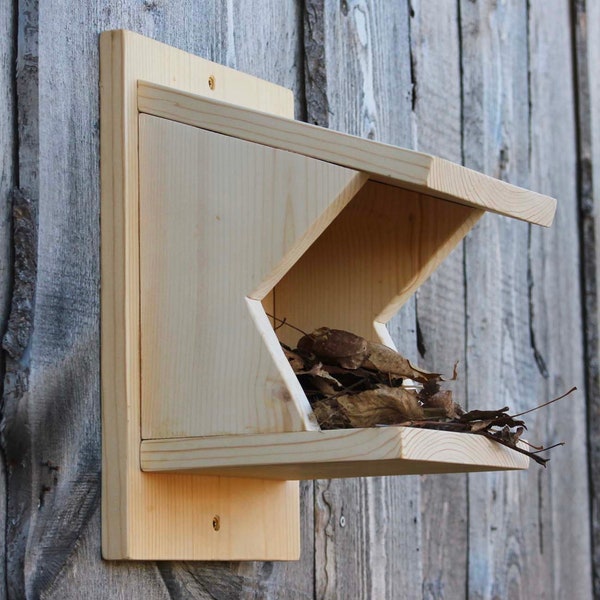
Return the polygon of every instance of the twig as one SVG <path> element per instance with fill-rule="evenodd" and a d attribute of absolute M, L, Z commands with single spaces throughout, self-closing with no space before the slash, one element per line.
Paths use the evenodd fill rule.
<path fill-rule="evenodd" d="M 277 321 L 281 324 L 274 329 L 277 329 L 284 325 L 293 329 L 303 334 L 304 335 L 308 335 L 306 332 L 295 326 L 289 323 L 288 323 L 286 318 L 282 319 L 280 319 L 268 313 L 265 313 L 268 317 L 274 319 L 272 320 Z"/>
<path fill-rule="evenodd" d="M 549 459 L 543 458 L 539 456 L 535 453 L 524 449 L 517 445 L 513 445 L 507 442 L 500 438 L 496 437 L 491 433 L 487 430 L 484 430 L 476 432 L 471 432 L 476 435 L 481 435 L 487 438 L 505 446 L 509 448 L 525 455 L 529 457 L 539 464 L 545 467 Z"/>
<path fill-rule="evenodd" d="M 535 407 L 517 414 L 510 416 L 513 418 L 521 416 L 527 414 L 544 407 L 549 405 L 562 399 L 570 394 L 578 388 L 574 387 L 567 392 L 559 397 L 556 398 Z"/>
<path fill-rule="evenodd" d="M 555 444 L 554 444 L 546 448 L 541 448 L 531 453 L 533 454 L 537 454 L 537 453 L 549 450 L 559 446 L 563 446 L 567 443 L 565 442 L 560 442 Z"/>

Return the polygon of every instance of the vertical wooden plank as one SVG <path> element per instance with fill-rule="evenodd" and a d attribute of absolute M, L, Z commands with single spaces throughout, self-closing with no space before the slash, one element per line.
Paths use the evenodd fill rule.
<path fill-rule="evenodd" d="M 43 4 L 33 0 L 20 3 L 20 25 L 26 63 L 22 80 L 29 91 L 22 99 L 28 115 L 21 125 L 25 142 L 21 150 L 21 174 L 26 183 L 37 184 L 37 168 L 44 193 L 40 203 L 39 256 L 35 331 L 32 347 L 28 393 L 13 400 L 19 419 L 6 424 L 5 435 L 22 444 L 24 453 L 15 466 L 9 497 L 11 564 L 10 582 L 15 597 L 80 598 L 98 590 L 115 597 L 205 597 L 209 594 L 236 594 L 240 580 L 245 588 L 297 589 L 299 597 L 312 597 L 312 543 L 308 544 L 301 563 L 244 565 L 236 579 L 237 564 L 219 568 L 195 563 L 176 569 L 152 564 L 118 565 L 100 560 L 99 477 L 100 468 L 99 369 L 99 308 L 98 33 L 104 29 L 128 28 L 225 64 L 233 51 L 241 68 L 251 64 L 264 69 L 266 78 L 298 89 L 298 9 L 295 3 L 268 1 L 244 5 L 216 2 L 70 2 L 55 0 Z M 242 24 L 251 32 L 255 26 L 282 32 L 269 36 L 270 59 L 266 62 L 259 47 L 250 44 L 251 36 L 236 37 Z M 183 570 L 200 583 L 196 588 L 186 589 Z M 310 505 L 304 535 L 312 540 L 312 514 Z"/>
<path fill-rule="evenodd" d="M 6 554 L 5 569 L 7 597 L 23 597 L 25 592 L 24 560 L 23 551 L 28 529 L 32 487 L 27 469 L 22 468 L 31 460 L 31 441 L 25 433 L 29 426 L 28 414 L 22 407 L 26 405 L 29 374 L 29 352 L 31 340 L 36 264 L 35 250 L 36 204 L 38 189 L 38 165 L 36 149 L 38 138 L 38 129 L 35 117 L 37 110 L 37 54 L 29 36 L 23 35 L 25 31 L 36 33 L 36 12 L 33 2 L 26 0 L 18 5 L 11 3 L 18 21 L 13 21 L 15 41 L 12 56 L 14 68 L 13 97 L 11 101 L 18 120 L 14 129 L 11 183 L 20 186 L 24 192 L 13 195 L 12 253 L 13 261 L 11 312 L 2 343 L 5 366 L 2 405 L 2 450 L 6 471 Z"/>
<path fill-rule="evenodd" d="M 600 77 L 596 64 L 600 51 L 600 3 L 576 0 L 573 5 L 576 77 L 578 147 L 578 185 L 582 272 L 585 349 L 585 366 L 588 426 L 588 448 L 591 519 L 592 568 L 593 590 L 595 597 L 600 596 L 600 344 L 599 340 L 600 306 L 598 299 L 598 288 L 600 261 L 598 256 L 600 235 L 600 216 L 597 205 L 600 192 Z"/>
<path fill-rule="evenodd" d="M 539 403 L 533 387 L 522 383 L 539 381 L 543 377 L 536 365 L 530 330 L 528 271 L 528 225 L 487 214 L 466 242 L 467 381 L 470 408 L 498 408 L 508 404 L 514 411 L 529 408 Z M 528 150 L 529 146 L 527 5 L 525 1 L 506 3 L 475 3 L 461 0 L 462 75 L 463 97 L 463 148 L 465 165 L 519 185 L 529 184 Z M 468 596 L 474 598 L 505 598 L 545 597 L 549 572 L 539 543 L 541 530 L 538 502 L 538 468 L 534 465 L 528 472 L 514 475 L 503 473 L 469 475 L 469 569 Z M 534 416 L 531 429 L 533 438 L 539 430 Z"/>
<path fill-rule="evenodd" d="M 408 3 L 367 2 L 360 0 L 308 0 L 305 4 L 305 66 L 308 121 L 373 139 L 405 146 L 411 144 L 410 123 L 411 96 L 408 24 Z M 420 517 L 419 479 L 407 478 L 372 478 L 315 482 L 315 573 L 317 598 L 375 598 L 394 597 L 400 589 L 405 597 L 419 597 L 421 589 Z M 414 302 L 410 302 L 389 327 L 400 350 L 414 357 L 415 349 Z"/>
<path fill-rule="evenodd" d="M 15 177 L 16 173 L 15 155 L 16 147 L 15 132 L 16 128 L 15 83 L 15 63 L 16 35 L 15 22 L 16 6 L 14 2 L 4 2 L 0 7 L 0 339 L 4 336 L 8 323 L 12 292 L 12 217 L 11 192 L 16 183 Z M 6 556 L 6 477 L 4 453 L 0 453 L 0 555 Z M 0 563 L 0 598 L 6 598 L 6 563 L 3 559 Z M 3 395 L 5 368 L 5 357 L 2 351 L 0 361 L 0 399 Z"/>
<path fill-rule="evenodd" d="M 462 163 L 461 117 L 461 76 L 458 2 L 432 3 L 413 0 L 410 25 L 413 94 L 414 144 L 416 149 L 431 153 L 458 163 Z M 462 474 L 422 477 L 421 489 L 423 584 L 422 598 L 460 598 L 466 596 L 468 539 L 467 478 Z M 467 402 L 466 392 L 464 256 L 462 243 L 419 290 L 417 297 L 418 346 L 421 363 L 431 371 L 451 370 L 453 362 L 459 361 L 460 378 L 452 387 L 456 400 L 464 406 Z"/>
<path fill-rule="evenodd" d="M 12 2 L 4 2 L 0 8 L 0 336 L 4 333 L 7 323 L 11 297 L 11 265 L 12 261 L 11 238 L 11 200 L 10 195 L 13 187 L 16 183 L 15 178 L 16 167 L 14 158 L 16 149 L 15 132 L 16 119 L 14 98 L 15 94 L 15 72 L 14 65 L 15 61 L 16 31 L 14 31 L 14 6 Z M 3 366 L 0 366 L 0 381 L 4 374 Z"/>
<path fill-rule="evenodd" d="M 538 351 L 545 359 L 548 377 L 534 382 L 538 397 L 553 397 L 575 384 L 581 391 L 565 406 L 556 406 L 538 417 L 536 430 L 544 431 L 549 440 L 566 440 L 568 450 L 554 455 L 551 466 L 540 478 L 542 506 L 541 519 L 544 561 L 551 569 L 546 591 L 556 597 L 567 595 L 583 599 L 591 597 L 591 561 L 588 483 L 587 471 L 583 467 L 587 462 L 586 433 L 585 384 L 582 328 L 577 189 L 577 161 L 572 31 L 571 26 L 571 3 L 566 0 L 552 0 L 542 7 L 535 3 L 530 4 L 529 27 L 532 186 L 543 192 L 551 191 L 560 199 L 554 228 L 547 230 L 531 229 L 530 268 L 531 302 L 534 319 L 531 324 Z"/>

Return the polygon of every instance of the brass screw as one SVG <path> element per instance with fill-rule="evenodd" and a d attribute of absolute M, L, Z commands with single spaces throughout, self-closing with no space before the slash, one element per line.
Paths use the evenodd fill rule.
<path fill-rule="evenodd" d="M 215 77 L 212 75 L 210 75 L 208 79 L 208 85 L 211 90 L 214 90 L 216 85 Z"/>
<path fill-rule="evenodd" d="M 215 531 L 219 531 L 220 529 L 220 517 L 219 515 L 215 515 L 212 522 L 212 526 Z"/>

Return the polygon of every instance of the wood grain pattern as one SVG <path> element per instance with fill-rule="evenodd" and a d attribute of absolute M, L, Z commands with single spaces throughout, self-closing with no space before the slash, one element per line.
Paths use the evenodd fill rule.
<path fill-rule="evenodd" d="M 530 460 L 525 456 L 480 436 L 405 427 L 377 428 L 286 433 L 145 440 L 141 446 L 141 469 L 148 472 L 194 472 L 280 479 L 310 479 L 453 472 L 461 470 L 472 471 L 527 468 Z"/>
<path fill-rule="evenodd" d="M 265 316 L 251 310 L 250 296 L 262 299 L 318 237 L 363 185 L 367 177 L 355 171 L 146 115 L 140 115 L 140 204 L 141 282 L 142 438 L 153 438 L 295 431 L 318 428 L 305 396 Z"/>
<path fill-rule="evenodd" d="M 462 163 L 461 116 L 462 111 L 460 46 L 457 2 L 432 3 L 425 1 L 411 2 L 410 32 L 413 86 L 414 148 L 458 163 Z M 421 512 L 423 573 L 422 598 L 429 600 L 461 598 L 467 596 L 468 525 L 467 476 L 458 474 L 421 477 Z M 441 370 L 448 372 L 453 361 L 459 361 L 459 379 L 451 385 L 454 396 L 464 407 L 467 403 L 465 336 L 466 327 L 463 241 L 417 291 L 416 312 L 419 335 L 419 363 L 432 371 Z"/>
<path fill-rule="evenodd" d="M 11 303 L 12 285 L 13 246 L 11 222 L 12 218 L 11 192 L 16 183 L 17 165 L 14 160 L 17 141 L 15 137 L 16 114 L 15 95 L 15 61 L 16 33 L 13 3 L 5 2 L 0 7 L 0 339 L 4 337 L 7 328 Z M 1 453 L 0 465 L 0 554 L 6 556 L 7 477 L 4 452 Z M 0 598 L 5 598 L 7 593 L 6 561 L 1 561 L 0 566 Z M 5 371 L 5 356 L 3 351 L 0 360 L 0 398 L 3 397 Z"/>
<path fill-rule="evenodd" d="M 595 65 L 595 57 L 599 56 L 600 4 L 579 0 L 573 3 L 573 19 L 575 43 L 577 122 L 578 168 L 578 192 L 583 295 L 582 295 L 584 347 L 584 364 L 586 380 L 590 482 L 592 564 L 593 592 L 597 598 L 600 594 L 600 485 L 600 386 L 600 304 L 598 300 L 598 284 L 600 280 L 598 242 L 600 238 L 597 201 L 600 191 L 600 119 L 597 115 L 600 105 L 600 78 Z"/>
<path fill-rule="evenodd" d="M 321 28 L 323 45 L 305 44 L 307 77 L 316 72 L 320 78 L 319 85 L 307 86 L 307 120 L 324 124 L 333 129 L 403 147 L 411 137 L 411 89 L 408 20 L 409 11 L 408 2 L 338 2 L 327 0 L 310 0 L 305 3 L 305 14 Z M 405 597 L 418 598 L 422 594 L 419 482 L 415 477 L 384 478 L 370 477 L 365 479 L 315 480 L 315 570 L 316 598 L 394 598 L 401 589 Z M 388 326 L 399 349 L 413 360 L 416 354 L 414 318 L 414 302 L 411 298 Z"/>
<path fill-rule="evenodd" d="M 470 407 L 505 404 L 518 411 L 539 403 L 531 384 L 523 387 L 522 381 L 537 382 L 542 376 L 537 368 L 531 343 L 528 277 L 528 229 L 521 224 L 484 218 L 466 242 L 467 380 Z M 464 152 L 466 164 L 515 183 L 529 183 L 528 149 L 529 139 L 527 64 L 521 57 L 527 56 L 527 2 L 495 7 L 461 1 L 461 25 L 463 54 Z M 544 558 L 544 532 L 540 523 L 539 478 L 546 474 L 532 468 L 526 475 L 514 477 L 497 474 L 469 476 L 469 568 L 468 594 L 476 598 L 507 597 L 523 598 L 543 594 L 540 580 L 549 575 Z M 532 414 L 531 431 L 543 432 L 536 415 Z"/>
<path fill-rule="evenodd" d="M 531 242 L 540 234 L 516 224 L 484 219 L 467 243 L 468 384 L 470 397 L 490 407 L 495 396 L 518 411 L 538 404 L 560 388 L 566 389 L 565 374 L 574 385 L 580 379 L 570 365 L 553 362 L 560 348 L 546 343 L 567 323 L 542 306 L 571 306 L 572 298 L 556 303 L 556 293 L 542 283 L 549 255 Z M 538 86 L 549 82 L 547 74 L 567 63 L 546 56 L 546 44 L 556 47 L 561 36 L 549 29 L 549 23 L 529 14 L 527 4 L 488 7 L 465 2 L 461 4 L 462 14 L 465 116 L 465 157 L 469 165 L 517 183 L 547 190 L 535 173 L 540 165 L 537 152 L 549 142 L 539 143 L 541 130 L 561 130 L 548 122 L 536 124 L 535 117 L 555 103 L 568 112 L 569 101 L 565 97 L 548 100 L 549 87 L 540 90 Z M 469 593 L 476 597 L 504 597 L 561 596 L 555 585 L 558 565 L 552 558 L 558 550 L 558 539 L 550 543 L 548 537 L 557 524 L 549 525 L 556 497 L 547 487 L 556 475 L 557 461 L 565 460 L 565 455 L 552 458 L 552 472 L 532 470 L 518 477 L 473 475 L 469 477 L 469 514 L 482 516 L 470 521 Z M 553 410 L 532 415 L 530 429 L 549 441 L 563 435 L 549 425 Z M 561 222 L 568 196 L 568 158 L 560 168 L 542 161 L 551 170 L 562 170 L 563 184 L 555 188 L 561 201 Z M 563 280 L 561 262 L 570 260 L 564 255 L 552 265 L 552 281 Z M 584 585 L 576 595 L 588 597 L 584 572 L 580 585 L 571 580 L 564 589 Z M 579 511 L 573 504 L 571 510 L 564 506 L 561 520 L 570 521 Z M 573 157 L 566 140 L 551 142 L 564 148 L 566 156 Z M 528 54 L 532 60 L 529 66 L 519 58 Z M 537 49 L 540 34 L 547 40 Z M 570 125 L 564 119 L 564 136 Z M 579 326 L 572 322 L 570 326 L 579 332 Z M 545 386 L 545 377 L 554 387 Z M 530 144 L 532 161 L 528 167 Z M 523 98 L 529 98 L 529 111 Z M 525 530 L 519 523 L 528 523 Z"/>
<path fill-rule="evenodd" d="M 483 209 L 546 226 L 551 225 L 557 201 L 552 198 L 502 182 L 439 158 L 398 147 L 391 146 L 317 127 L 312 125 L 227 105 L 162 85 L 141 81 L 138 85 L 138 104 L 140 112 L 199 127 L 268 146 L 301 154 L 368 173 L 374 180 L 427 193 L 436 197 Z"/>
<path fill-rule="evenodd" d="M 117 31 L 101 34 L 102 129 L 101 133 L 102 171 L 102 305 L 104 326 L 102 330 L 103 408 L 103 554 L 105 558 L 154 559 L 281 559 L 297 557 L 299 549 L 299 516 L 297 484 L 258 483 L 183 476 L 149 476 L 139 471 L 140 409 L 140 301 L 139 240 L 137 80 L 141 77 L 163 83 L 174 80 L 206 93 L 210 75 L 221 84 L 211 91 L 225 99 L 243 96 L 244 102 L 255 107 L 289 114 L 292 109 L 289 93 L 267 83 L 264 93 L 259 80 L 226 69 L 128 32 Z M 215 513 L 241 536 L 215 533 L 210 526 Z M 268 519 L 277 526 L 280 536 L 264 536 Z M 274 507 L 270 518 L 262 509 L 261 496 Z M 244 519 L 248 514 L 252 501 L 256 504 L 251 519 Z"/>
<path fill-rule="evenodd" d="M 529 39 L 531 102 L 531 146 L 532 184 L 544 190 L 555 189 L 561 200 L 561 209 L 557 227 L 542 234 L 532 229 L 530 242 L 531 300 L 534 319 L 531 325 L 539 353 L 544 357 L 549 377 L 536 379 L 537 398 L 551 397 L 573 384 L 584 390 L 582 319 L 579 243 L 575 122 L 575 92 L 572 86 L 557 87 L 560 81 L 574 81 L 572 31 L 558 24 L 571 19 L 571 4 L 564 0 L 552 0 L 543 11 L 537 4 L 531 4 L 529 18 Z M 590 522 L 580 516 L 589 513 L 588 475 L 580 469 L 587 459 L 587 448 L 580 437 L 586 433 L 586 414 L 584 393 L 580 392 L 565 415 L 564 410 L 552 410 L 541 416 L 540 430 L 545 430 L 552 438 L 564 440 L 571 451 L 552 457 L 552 469 L 541 480 L 543 510 L 541 524 L 544 532 L 551 532 L 553 543 L 544 538 L 544 562 L 552 564 L 548 586 L 556 597 L 565 590 L 577 597 L 588 598 L 592 597 L 591 574 Z M 564 494 L 562 486 L 557 477 L 558 473 L 568 474 L 568 494 Z M 563 161 L 549 149 L 562 147 L 566 157 Z M 554 300 L 564 288 L 570 291 L 560 303 Z"/>
<path fill-rule="evenodd" d="M 310 331 L 323 326 L 348 330 L 373 341 L 394 345 L 384 326 L 434 271 L 484 213 L 480 210 L 442 201 L 428 196 L 369 181 L 334 221 L 276 286 L 276 317 L 287 320 L 304 331 Z M 283 326 L 277 331 L 282 342 L 295 346 L 299 333 Z"/>
<path fill-rule="evenodd" d="M 372 598 L 421 597 L 437 557 L 426 547 L 423 505 L 427 485 L 412 477 L 315 481 L 315 520 L 317 536 L 313 541 L 312 485 L 303 486 L 303 555 L 300 563 L 109 562 L 100 560 L 100 486 L 98 146 L 98 31 L 124 27 L 291 88 L 299 101 L 296 114 L 343 131 L 404 146 L 410 145 L 415 126 L 417 147 L 456 161 L 456 157 L 441 151 L 452 128 L 453 105 L 449 97 L 455 85 L 465 86 L 464 125 L 461 129 L 470 166 L 488 160 L 491 174 L 508 170 L 516 184 L 537 187 L 528 179 L 527 90 L 528 53 L 523 42 L 523 9 L 521 3 L 461 2 L 463 29 L 462 83 L 452 72 L 438 89 L 446 98 L 435 124 L 422 125 L 423 110 L 433 99 L 426 86 L 445 79 L 420 77 L 418 60 L 411 78 L 407 3 L 319 0 L 298 3 L 290 0 L 178 2 L 27 0 L 18 2 L 20 185 L 31 189 L 36 208 L 38 173 L 43 186 L 35 326 L 32 348 L 23 361 L 11 396 L 4 395 L 3 446 L 18 450 L 7 479 L 8 588 L 13 597 L 69 600 L 110 597 L 187 600 L 191 598 Z M 503 485 L 504 476 L 470 476 L 472 492 L 479 487 L 489 501 L 471 506 L 471 527 L 487 534 L 472 535 L 472 589 L 452 595 L 452 582 L 437 579 L 428 597 L 501 597 L 506 585 L 479 586 L 495 556 L 510 564 L 510 597 L 590 598 L 586 568 L 591 556 L 561 530 L 578 518 L 576 532 L 589 521 L 571 494 L 570 477 L 575 474 L 577 495 L 588 464 L 577 449 L 576 463 L 559 466 L 556 451 L 548 470 L 521 485 Z M 528 4 L 548 14 L 528 27 L 530 39 L 540 35 L 531 72 L 538 96 L 531 109 L 546 119 L 535 126 L 537 171 L 547 161 L 571 160 L 573 107 L 563 102 L 574 83 L 563 67 L 571 60 L 569 15 L 564 5 Z M 560 326 L 561 341 L 542 344 L 545 330 L 554 331 L 556 322 L 543 317 L 544 304 L 556 309 L 581 270 L 571 253 L 580 247 L 569 220 L 569 238 L 552 239 L 555 255 L 567 249 L 568 259 L 555 258 L 542 269 L 549 244 L 531 247 L 539 271 L 532 273 L 536 346 L 547 367 L 551 353 L 564 363 L 572 349 L 577 360 L 580 340 L 571 336 L 579 325 Z M 491 360 L 506 361 L 510 375 L 530 382 L 537 377 L 531 349 L 511 359 L 511 344 L 500 343 L 489 333 Z M 418 362 L 413 299 L 388 326 L 397 345 Z M 472 248 L 470 265 L 498 258 L 513 241 L 507 236 L 498 244 L 495 230 L 485 229 Z M 521 272 L 512 274 L 511 264 L 520 264 L 524 244 L 519 241 L 506 268 L 488 270 L 489 285 L 494 291 L 527 280 Z M 598 79 L 598 3 L 587 1 L 590 77 Z M 539 190 L 562 195 L 560 179 L 571 181 L 559 164 L 538 175 Z M 455 538 L 437 548 L 448 557 L 452 581 L 467 577 Z M 452 52 L 438 49 L 443 40 L 422 29 L 422 53 L 439 66 Z M 507 497 L 528 545 L 504 527 L 496 531 Z M 561 439 L 566 430 L 536 418 L 531 430 L 544 440 Z M 520 297 L 514 302 L 502 300 L 506 332 L 515 314 L 528 337 Z M 453 311 L 433 343 L 444 347 L 454 345 Z M 517 394 L 526 408 L 548 397 L 545 391 L 524 391 L 520 385 Z M 483 275 L 472 279 L 468 318 L 484 294 L 475 286 L 488 280 Z M 423 307 L 419 305 L 419 322 L 425 341 L 425 362 L 432 357 Z M 425 130 L 432 130 L 438 127 L 439 149 L 421 146 Z M 459 23 L 449 3 L 437 4 L 437 13 L 446 14 L 448 28 Z M 481 329 L 493 327 L 496 311 L 481 309 Z M 449 491 L 435 510 L 455 510 L 455 494 Z M 313 29 L 303 28 L 298 11 L 313 14 Z M 470 53 L 464 43 L 472 36 L 487 41 Z M 434 364 L 444 366 L 457 356 L 440 352 Z M 57 485 L 45 462 L 50 460 L 60 466 Z M 508 135 L 508 165 L 497 159 Z M 541 269 L 555 284 L 542 293 Z M 472 407 L 486 400 L 475 388 L 470 395 Z M 580 560 L 571 573 L 580 579 L 573 588 L 564 573 Z M 505 24 L 506 11 L 518 7 L 518 16 Z M 575 382 L 567 372 L 555 389 Z M 597 175 L 599 145 L 595 144 L 593 171 Z M 556 227 L 563 228 L 561 195 Z M 505 75 L 507 70 L 517 74 L 518 85 Z M 309 111 L 304 106 L 304 68 Z M 474 7 L 481 11 L 479 18 L 467 18 Z M 471 353 L 481 342 L 470 336 Z M 490 237 L 494 249 L 481 254 Z M 1 11 L 14 8 L 15 2 L 4 2 Z M 579 395 L 568 407 L 584 402 Z M 592 113 L 592 130 L 600 123 Z M 487 81 L 480 88 L 477 72 Z M 599 487 L 593 471 L 590 485 Z M 445 262 L 444 276 L 452 277 Z"/>

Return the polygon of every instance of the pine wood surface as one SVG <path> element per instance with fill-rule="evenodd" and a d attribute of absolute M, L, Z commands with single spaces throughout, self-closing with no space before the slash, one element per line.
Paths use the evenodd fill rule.
<path fill-rule="evenodd" d="M 251 309 L 253 295 L 262 298 L 364 185 L 365 176 L 355 171 L 143 114 L 140 118 L 141 344 L 142 378 L 142 438 L 152 438 L 297 431 L 317 428 L 307 400 L 265 316 Z M 205 191 L 199 202 L 198 189 Z"/>
<path fill-rule="evenodd" d="M 489 160 L 489 172 L 559 198 L 557 220 L 544 244 L 500 237 L 482 221 L 480 238 L 467 245 L 467 291 L 446 262 L 434 308 L 422 299 L 436 279 L 423 286 L 417 306 L 425 360 L 439 366 L 459 357 L 461 319 L 470 325 L 462 383 L 467 379 L 471 407 L 497 403 L 486 396 L 485 377 L 474 371 L 486 359 L 472 356 L 484 331 L 497 326 L 498 308 L 486 311 L 478 285 L 494 290 L 518 287 L 518 294 L 502 293 L 503 338 L 486 333 L 490 364 L 500 362 L 513 381 L 501 384 L 503 398 L 526 407 L 550 397 L 553 390 L 537 390 L 539 370 L 531 346 L 528 302 L 521 295 L 529 277 L 519 269 L 530 246 L 535 343 L 557 392 L 576 382 L 581 363 L 577 299 L 580 273 L 572 148 L 575 137 L 571 60 L 581 63 L 581 47 L 573 47 L 567 2 L 544 6 L 516 4 L 453 2 L 433 10 L 419 3 L 309 1 L 302 9 L 293 2 L 225 3 L 54 2 L 39 7 L 37 0 L 3 4 L 15 9 L 21 37 L 10 42 L 19 52 L 19 184 L 29 189 L 40 214 L 35 330 L 30 348 L 5 382 L 2 447 L 12 461 L 7 473 L 7 589 L 13 598 L 273 598 L 397 598 L 400 589 L 409 598 L 591 597 L 590 564 L 598 565 L 586 546 L 590 530 L 583 480 L 587 475 L 582 416 L 583 394 L 569 402 L 566 427 L 558 404 L 552 420 L 540 413 L 530 427 L 546 442 L 569 437 L 570 445 L 554 452 L 548 471 L 469 476 L 468 507 L 457 493 L 463 478 L 451 489 L 436 476 L 329 480 L 303 485 L 303 551 L 301 563 L 119 563 L 100 560 L 99 463 L 100 459 L 99 338 L 98 32 L 122 26 L 294 89 L 297 116 L 330 127 L 459 160 L 453 153 L 422 145 L 426 130 L 443 147 L 453 135 L 462 138 L 468 166 Z M 437 22 L 458 30 L 458 68 L 442 68 L 449 83 L 435 87 L 435 78 L 421 76 L 423 67 L 441 70 L 439 44 L 445 44 L 444 57 L 451 57 L 451 36 L 433 39 L 430 30 Z M 415 302 L 411 300 L 389 327 L 397 346 L 417 360 Z M 591 80 L 597 79 L 597 35 L 586 44 Z M 441 108 L 426 117 L 425 110 L 433 100 L 429 86 L 442 95 Z M 583 3 L 590 32 L 598 21 L 594 3 Z M 529 177 L 529 145 L 537 179 Z M 506 266 L 484 270 L 492 257 Z M 536 390 L 525 391 L 518 381 L 535 382 Z M 461 107 L 450 100 L 463 87 Z M 560 216 L 564 202 L 570 208 L 567 222 Z M 458 309 L 465 292 L 470 299 L 465 310 Z M 38 203 L 38 171 L 44 197 Z M 495 251 L 480 253 L 492 239 Z M 58 474 L 47 466 L 48 459 L 60 467 Z M 12 105 L 1 103 L 2 119 Z M 434 136 L 434 124 L 446 133 Z M 599 487 L 592 470 L 592 489 Z"/>
<path fill-rule="evenodd" d="M 504 183 L 437 157 L 378 143 L 288 119 L 284 119 L 234 106 L 227 106 L 218 102 L 151 82 L 140 81 L 138 85 L 138 105 L 140 112 L 233 136 L 237 138 L 297 153 L 368 173 L 374 180 L 427 193 L 433 196 L 454 201 L 469 206 L 488 210 L 541 225 L 551 226 L 556 203 L 554 199 Z"/>
<path fill-rule="evenodd" d="M 282 479 L 314 479 L 384 475 L 420 474 L 468 471 L 528 468 L 529 458 L 480 436 L 406 427 L 377 428 L 224 436 L 145 440 L 141 443 L 141 469 L 148 472 L 191 472 Z"/>
<path fill-rule="evenodd" d="M 100 37 L 101 56 L 102 320 L 103 493 L 102 498 L 103 557 L 108 559 L 179 560 L 255 559 L 272 560 L 298 559 L 299 546 L 298 485 L 293 483 L 251 482 L 180 476 L 150 476 L 139 471 L 139 444 L 145 406 L 142 363 L 149 365 L 149 387 L 157 383 L 150 375 L 165 361 L 153 361 L 147 346 L 170 348 L 169 356 L 182 354 L 176 342 L 169 343 L 168 335 L 151 338 L 154 323 L 161 320 L 161 314 L 148 314 L 148 300 L 165 290 L 168 298 L 174 294 L 168 284 L 147 282 L 165 261 L 176 259 L 187 282 L 198 265 L 181 262 L 185 251 L 176 242 L 194 237 L 194 231 L 181 234 L 159 210 L 165 196 L 184 196 L 185 187 L 176 188 L 174 180 L 150 180 L 150 174 L 160 169 L 147 168 L 146 153 L 153 155 L 159 146 L 166 147 L 167 155 L 160 162 L 169 166 L 174 156 L 197 157 L 187 170 L 194 173 L 199 159 L 188 147 L 173 145 L 161 130 L 153 141 L 150 124 L 137 115 L 137 81 L 142 77 L 156 82 L 179 81 L 184 88 L 226 99 L 241 97 L 246 106 L 289 115 L 294 111 L 290 91 L 184 53 L 126 31 L 108 31 Z M 226 289 L 212 306 L 201 292 L 197 300 L 205 303 L 209 315 L 222 304 L 246 315 L 239 333 L 243 339 L 256 340 L 251 354 L 239 360 L 252 362 L 249 368 L 268 369 L 271 363 L 261 347 L 259 333 L 244 310 L 243 296 Z M 268 414 L 276 423 L 267 422 L 259 404 L 242 412 L 252 426 L 250 415 L 257 413 L 257 426 L 274 427 L 283 423 L 298 427 L 304 425 L 295 411 Z M 180 319 L 181 305 L 169 300 L 157 306 L 165 313 Z M 163 406 L 172 394 L 193 397 L 190 389 L 160 389 Z M 157 240 L 164 237 L 167 251 L 154 254 L 152 248 L 161 247 Z M 180 291 L 186 286 L 174 286 L 180 300 L 195 302 Z M 217 205 L 203 207 L 211 211 L 220 210 L 223 195 Z M 151 190 L 167 189 L 161 196 L 144 187 L 149 181 Z M 279 534 L 265 535 L 268 524 Z M 212 527 L 215 517 L 222 523 L 221 529 Z M 239 252 L 248 252 L 248 243 L 240 245 Z M 166 262 L 167 272 L 175 271 L 173 263 Z M 198 228 L 201 219 L 186 221 Z M 178 211 L 168 211 L 169 218 L 177 217 Z M 237 230 L 228 232 L 243 241 Z M 167 174 L 179 174 L 176 169 L 167 169 Z M 232 222 L 224 212 L 224 225 Z M 188 411 L 184 417 L 191 419 L 195 413 Z M 182 209 L 194 206 L 181 201 Z M 215 417 L 215 427 L 224 426 Z M 225 323 L 233 315 L 225 313 Z M 169 369 L 168 385 L 174 369 Z M 181 327 L 174 332 L 182 337 Z"/>

